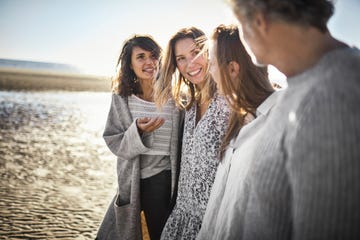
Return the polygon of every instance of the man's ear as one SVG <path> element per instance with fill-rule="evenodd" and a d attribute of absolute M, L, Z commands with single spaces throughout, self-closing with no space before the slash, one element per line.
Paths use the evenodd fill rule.
<path fill-rule="evenodd" d="M 257 31 L 264 35 L 266 35 L 267 32 L 269 27 L 269 23 L 268 20 L 265 15 L 261 12 L 257 12 L 254 17 L 253 23 L 253 27 L 256 27 Z"/>
<path fill-rule="evenodd" d="M 240 69 L 240 65 L 235 61 L 230 61 L 227 66 L 228 71 L 230 76 L 232 77 L 230 78 L 234 78 L 238 77 Z"/>

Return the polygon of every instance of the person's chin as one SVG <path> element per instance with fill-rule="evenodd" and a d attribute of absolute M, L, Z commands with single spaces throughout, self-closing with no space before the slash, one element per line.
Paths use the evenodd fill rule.
<path fill-rule="evenodd" d="M 252 56 L 252 60 L 254 64 L 255 65 L 259 67 L 266 67 L 268 64 L 265 63 L 256 57 L 254 56 L 253 58 Z"/>
<path fill-rule="evenodd" d="M 200 75 L 194 78 L 189 79 L 190 81 L 191 82 L 196 85 L 201 86 L 199 85 L 203 85 L 206 80 L 205 81 L 205 77 L 204 75 Z"/>
<path fill-rule="evenodd" d="M 256 65 L 258 67 L 265 67 L 269 64 L 262 63 L 257 61 L 253 63 L 255 64 L 253 65 Z"/>

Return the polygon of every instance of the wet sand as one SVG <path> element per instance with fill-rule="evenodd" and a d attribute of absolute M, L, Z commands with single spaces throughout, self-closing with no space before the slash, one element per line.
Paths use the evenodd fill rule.
<path fill-rule="evenodd" d="M 115 169 L 115 158 L 107 148 L 101 136 L 105 122 L 110 102 L 110 93 L 80 92 L 22 92 L 0 91 L 0 198 L 0 239 L 94 239 L 99 225 L 116 188 Z"/>

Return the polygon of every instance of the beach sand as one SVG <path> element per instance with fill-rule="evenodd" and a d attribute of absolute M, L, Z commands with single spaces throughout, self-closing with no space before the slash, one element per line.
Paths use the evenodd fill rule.
<path fill-rule="evenodd" d="M 13 91 L 0 91 L 0 216 L 0 239 L 94 239 L 98 228 L 108 206 L 116 190 L 116 158 L 107 148 L 102 138 L 102 133 L 110 103 L 110 93 L 80 92 L 35 92 Z"/>

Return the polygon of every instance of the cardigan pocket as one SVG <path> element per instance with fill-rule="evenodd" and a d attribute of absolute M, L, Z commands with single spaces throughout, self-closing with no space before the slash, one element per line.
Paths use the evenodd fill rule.
<path fill-rule="evenodd" d="M 124 204 L 120 206 L 117 204 L 119 199 L 119 195 L 118 195 L 116 200 L 113 206 L 114 206 L 115 215 L 116 221 L 116 227 L 119 234 L 119 235 L 123 237 L 120 239 L 138 239 L 139 235 L 140 223 L 138 223 L 139 215 L 137 208 L 132 203 Z"/>

